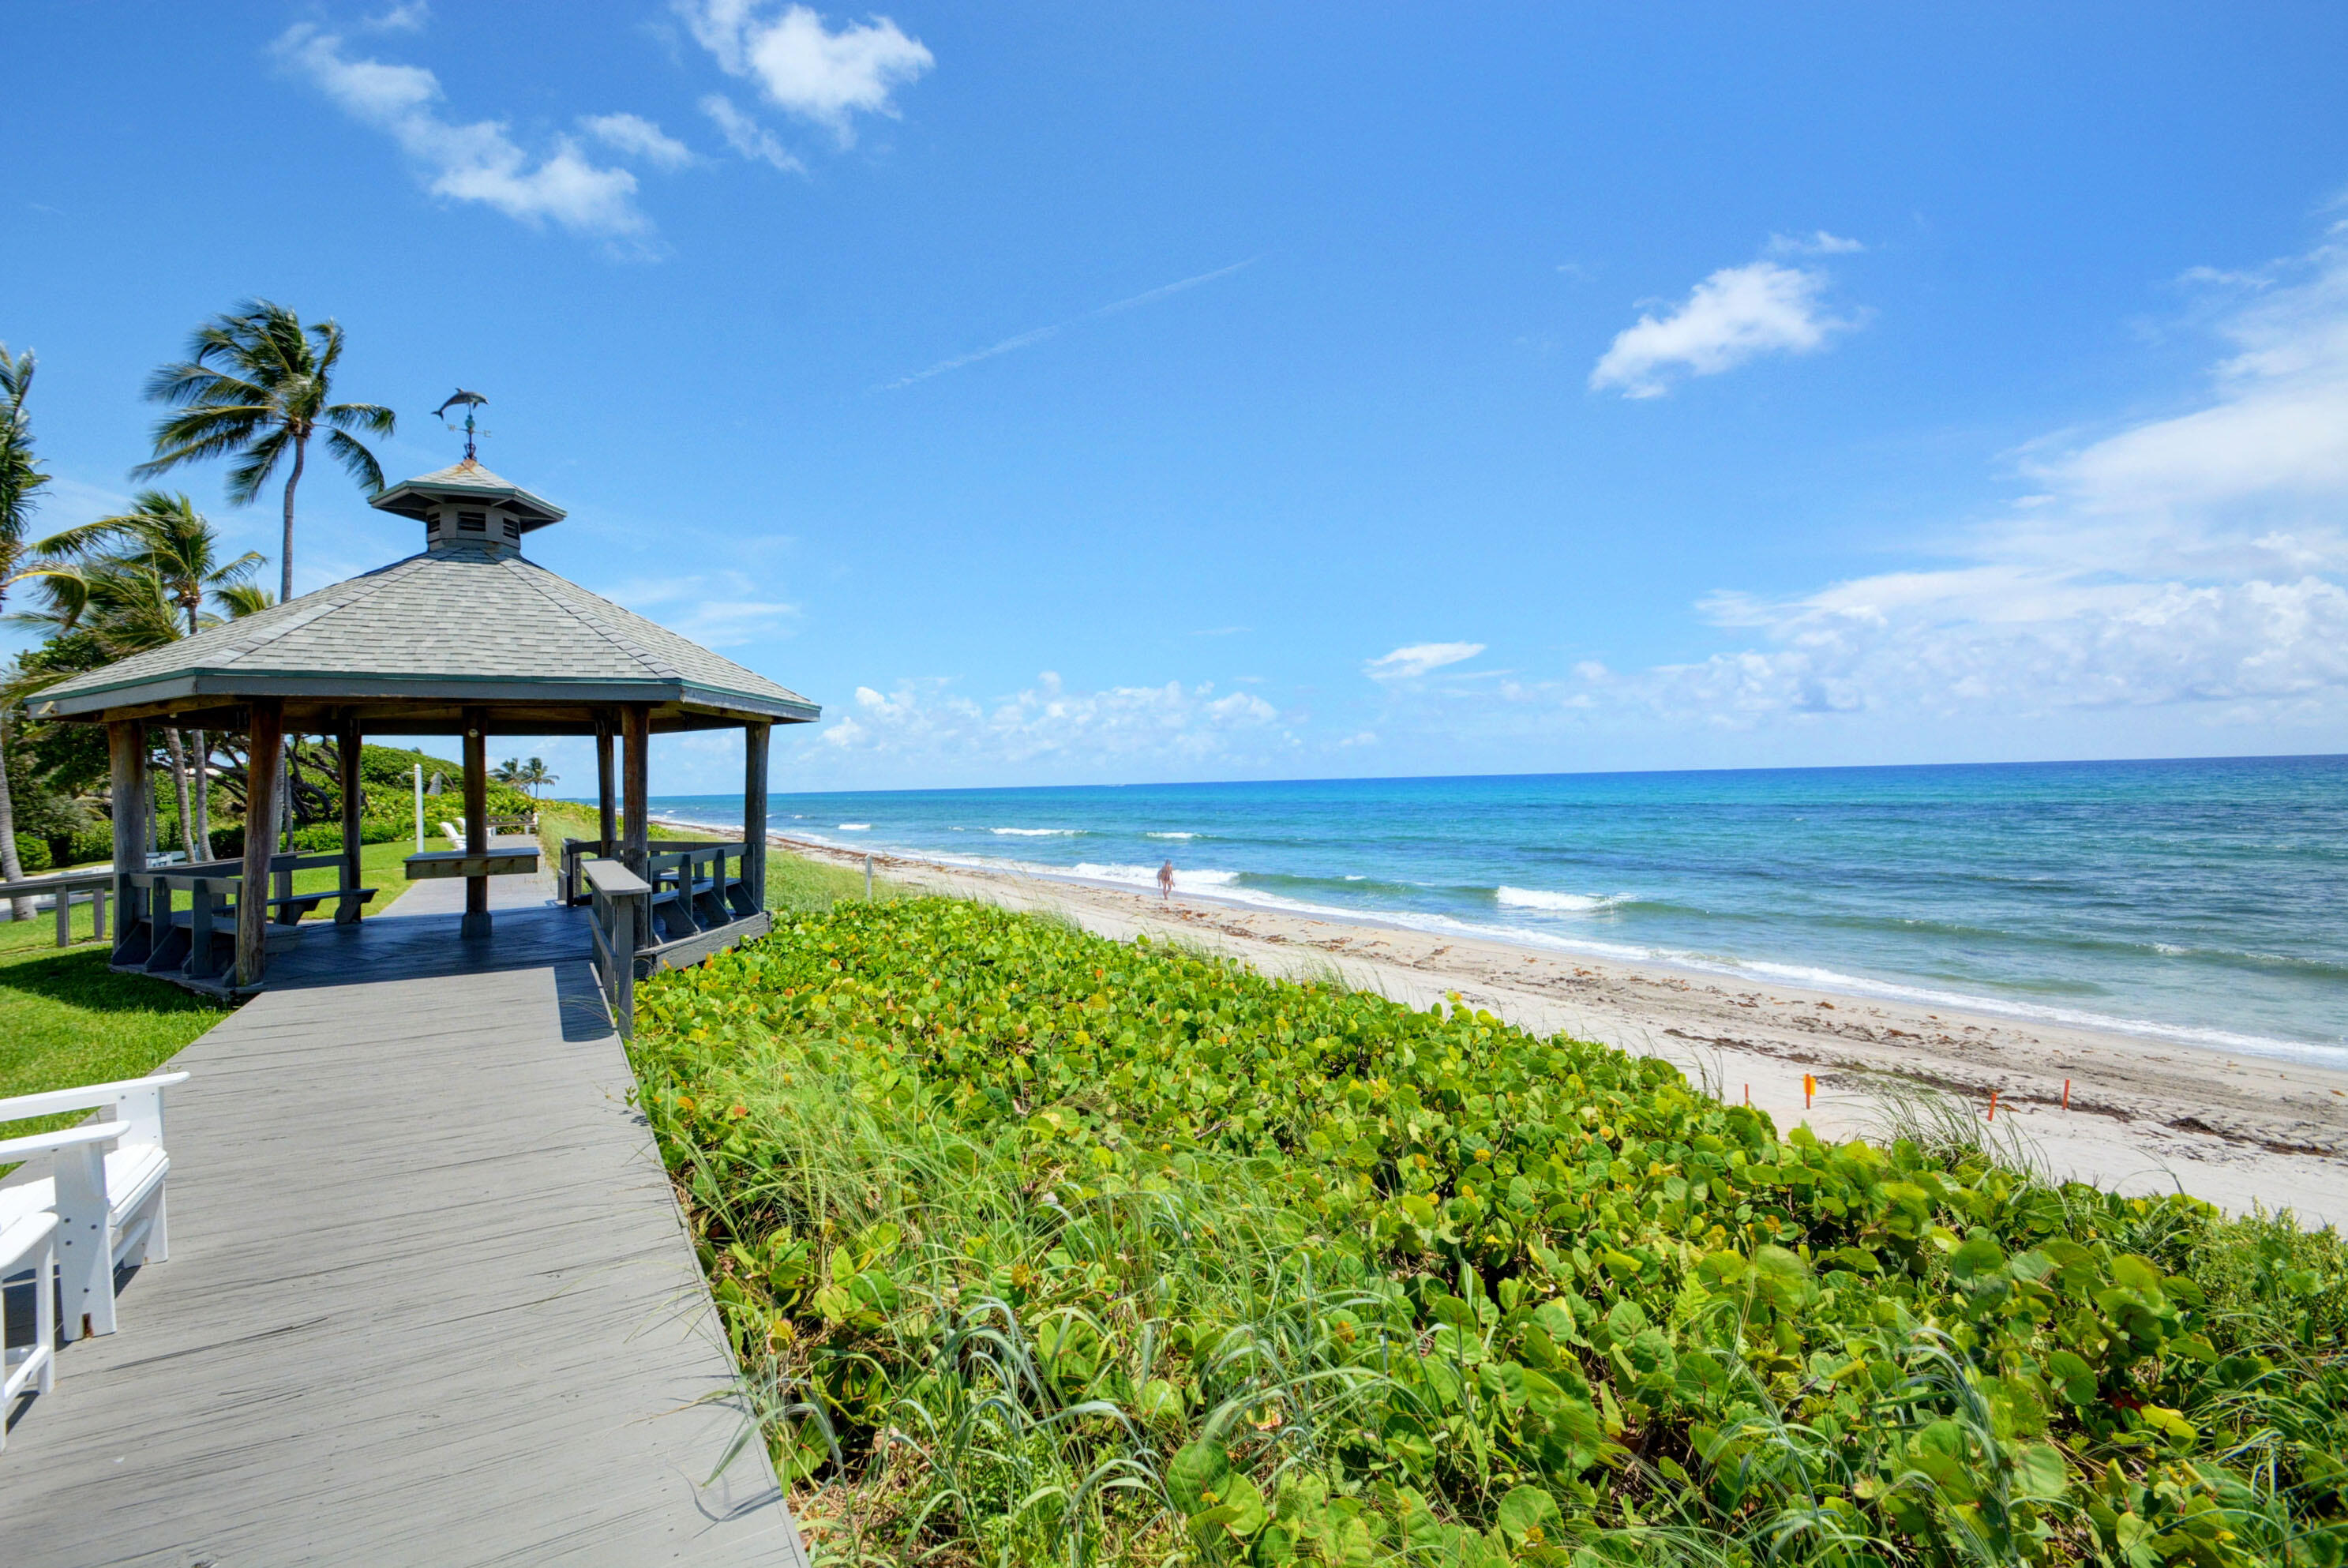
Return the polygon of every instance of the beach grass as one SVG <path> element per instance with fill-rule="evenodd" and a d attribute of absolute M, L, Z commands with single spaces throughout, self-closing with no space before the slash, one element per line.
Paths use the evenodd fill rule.
<path fill-rule="evenodd" d="M 2016 1167 L 1924 1106 L 1893 1107 L 1885 1141 L 1832 1144 L 1699 1091 L 1667 1064 L 1562 1037 L 1540 1039 L 1457 1005 L 1425 1012 L 1334 985 L 1266 979 L 1225 960 L 966 903 L 911 899 L 796 915 L 768 939 L 644 984 L 633 1049 L 644 1103 L 678 1185 L 762 1429 L 824 1561 L 893 1563 L 1776 1563 L 2333 1564 L 2348 1554 L 2348 1256 L 2338 1235 L 2173 1196 L 2129 1199 Z"/>

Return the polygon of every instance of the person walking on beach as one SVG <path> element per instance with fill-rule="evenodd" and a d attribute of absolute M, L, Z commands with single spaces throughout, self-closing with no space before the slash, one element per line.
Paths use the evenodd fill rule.
<path fill-rule="evenodd" d="M 1169 858 L 1160 866 L 1157 878 L 1162 900 L 1169 902 L 1175 881 L 1175 872 L 1171 861 Z"/>

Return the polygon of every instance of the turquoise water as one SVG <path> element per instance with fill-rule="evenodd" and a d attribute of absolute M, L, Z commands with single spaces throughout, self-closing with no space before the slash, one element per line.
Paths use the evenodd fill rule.
<path fill-rule="evenodd" d="M 1147 887 L 1168 857 L 1184 891 L 1247 903 L 1486 935 L 1622 960 L 1661 961 L 1774 982 L 1993 1010 L 2348 1067 L 2348 758 L 2324 758 L 1457 778 L 820 794 L 773 798 L 774 830 L 834 843 Z M 739 822 L 739 796 L 656 799 L 655 813 L 682 821 Z"/>

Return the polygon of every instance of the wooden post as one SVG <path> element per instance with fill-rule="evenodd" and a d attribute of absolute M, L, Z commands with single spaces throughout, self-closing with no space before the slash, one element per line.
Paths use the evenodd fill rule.
<path fill-rule="evenodd" d="M 644 878 L 648 870 L 648 756 L 651 712 L 649 704 L 627 704 L 623 711 L 623 807 L 622 850 L 618 858 L 635 875 Z"/>
<path fill-rule="evenodd" d="M 599 711 L 594 718 L 599 799 L 599 842 L 596 853 L 599 857 L 615 858 L 618 852 L 617 835 L 617 796 L 614 769 L 614 719 L 608 711 Z"/>
<path fill-rule="evenodd" d="M 270 835 L 273 855 L 282 849 L 290 851 L 290 835 L 294 826 L 292 800 L 291 752 L 285 738 L 281 738 L 275 778 L 276 788 L 279 792 L 275 816 Z M 273 878 L 273 897 L 289 900 L 293 893 L 294 872 L 289 869 L 276 872 Z"/>
<path fill-rule="evenodd" d="M 613 923 L 612 942 L 613 1008 L 616 1028 L 624 1040 L 633 1037 L 633 954 L 639 944 L 634 922 L 637 901 L 635 894 L 612 899 Z"/>
<path fill-rule="evenodd" d="M 362 882 L 361 826 L 363 805 L 360 760 L 363 743 L 355 711 L 345 708 L 340 715 L 336 737 L 342 799 L 342 851 L 344 861 L 340 883 L 343 893 L 335 914 L 335 923 L 356 923 L 361 917 L 361 905 L 355 894 Z"/>
<path fill-rule="evenodd" d="M 144 819 L 147 800 L 146 758 L 143 726 L 136 721 L 111 721 L 108 724 L 112 822 L 112 845 L 118 913 L 118 945 L 129 939 L 137 927 L 137 893 L 127 880 L 130 872 L 145 870 L 147 831 Z"/>
<path fill-rule="evenodd" d="M 743 877 L 754 913 L 766 908 L 766 877 L 767 845 L 767 787 L 771 727 L 766 722 L 746 724 L 745 827 Z"/>
<path fill-rule="evenodd" d="M 246 829 L 237 903 L 236 960 L 231 985 L 241 990 L 260 985 L 265 971 L 269 874 L 276 836 L 278 760 L 283 755 L 283 706 L 282 697 L 253 697 L 249 703 Z"/>
<path fill-rule="evenodd" d="M 489 835 L 486 799 L 487 764 L 486 713 L 482 708 L 463 709 L 463 755 L 466 847 L 469 855 L 482 856 L 489 851 Z M 489 877 L 483 874 L 467 877 L 466 909 L 459 934 L 464 937 L 487 936 L 491 933 Z"/>

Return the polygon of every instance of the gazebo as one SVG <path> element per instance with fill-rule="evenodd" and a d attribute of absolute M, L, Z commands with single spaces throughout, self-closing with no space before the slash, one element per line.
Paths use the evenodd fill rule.
<path fill-rule="evenodd" d="M 466 843 L 457 851 L 409 856 L 409 876 L 463 876 L 469 883 L 460 940 L 490 939 L 489 876 L 536 866 L 535 849 L 494 850 L 485 802 L 489 736 L 592 735 L 597 739 L 601 824 L 592 850 L 642 881 L 644 915 L 634 923 L 631 952 L 708 951 L 764 931 L 767 756 L 771 726 L 815 720 L 820 710 L 804 697 L 527 560 L 524 536 L 563 519 L 564 511 L 468 459 L 453 467 L 387 488 L 372 504 L 424 525 L 424 550 L 390 565 L 67 680 L 36 699 L 41 715 L 108 726 L 118 921 L 113 963 L 220 993 L 244 994 L 263 984 L 272 908 L 282 929 L 324 899 L 337 901 L 336 922 L 357 922 L 361 904 L 361 736 L 462 736 Z M 247 830 L 242 860 L 157 869 L 149 867 L 148 728 L 166 723 L 249 735 L 248 829 L 275 821 L 277 770 L 269 765 L 290 733 L 334 736 L 339 744 L 343 808 L 341 851 L 314 858 L 273 853 L 273 831 Z M 739 727 L 747 736 L 742 842 L 696 845 L 654 857 L 648 847 L 647 749 L 652 735 Z M 291 872 L 318 864 L 342 867 L 336 892 L 292 897 Z"/>

